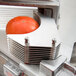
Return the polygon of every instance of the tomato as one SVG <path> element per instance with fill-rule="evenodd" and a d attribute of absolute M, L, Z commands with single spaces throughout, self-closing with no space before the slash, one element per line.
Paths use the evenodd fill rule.
<path fill-rule="evenodd" d="M 7 23 L 6 30 L 6 34 L 24 34 L 32 32 L 36 30 L 39 26 L 39 25 L 33 18 L 26 16 L 19 16 L 17 17 L 16 17 L 12 19 Z"/>

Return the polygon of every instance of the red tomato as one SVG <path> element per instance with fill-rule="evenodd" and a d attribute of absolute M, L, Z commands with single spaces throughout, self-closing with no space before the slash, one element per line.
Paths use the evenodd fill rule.
<path fill-rule="evenodd" d="M 9 34 L 24 34 L 32 32 L 36 30 L 39 26 L 39 25 L 33 18 L 25 16 L 20 16 L 16 17 L 10 20 L 7 25 L 6 28 L 6 33 Z"/>

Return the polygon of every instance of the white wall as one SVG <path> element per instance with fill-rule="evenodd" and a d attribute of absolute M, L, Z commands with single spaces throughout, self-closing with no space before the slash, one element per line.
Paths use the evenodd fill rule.
<path fill-rule="evenodd" d="M 76 0 L 60 0 L 60 18 L 61 16 L 60 21 L 60 28 L 59 32 L 63 43 L 64 43 L 69 46 L 72 46 L 73 44 L 76 40 Z"/>

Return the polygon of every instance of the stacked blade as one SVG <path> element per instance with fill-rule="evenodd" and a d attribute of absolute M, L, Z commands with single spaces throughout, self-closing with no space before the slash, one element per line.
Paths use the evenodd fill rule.
<path fill-rule="evenodd" d="M 29 62 L 27 63 L 29 64 L 38 64 L 42 61 L 40 60 L 48 60 L 50 57 L 50 52 L 51 48 L 49 47 L 36 47 L 32 46 L 34 47 L 29 47 L 29 52 L 28 57 L 29 57 L 27 61 L 25 63 Z M 24 54 L 27 55 L 27 54 L 28 53 Z"/>
<path fill-rule="evenodd" d="M 33 46 L 29 46 L 25 44 L 25 46 L 22 45 L 15 41 L 10 38 L 8 38 L 9 45 L 9 49 L 12 55 L 13 55 L 22 61 L 26 64 L 33 64 L 31 65 L 36 64 L 40 64 L 41 60 L 46 60 L 53 59 L 53 57 L 52 59 L 53 55 L 56 55 L 52 53 L 56 53 L 53 51 L 52 52 L 52 48 L 50 47 L 45 47 Z"/>

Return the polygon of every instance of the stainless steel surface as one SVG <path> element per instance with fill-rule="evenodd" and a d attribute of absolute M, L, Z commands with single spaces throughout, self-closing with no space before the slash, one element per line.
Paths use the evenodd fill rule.
<path fill-rule="evenodd" d="M 65 62 L 64 64 L 64 68 L 68 70 L 74 74 L 75 76 L 76 74 L 76 66 L 75 68 L 72 64 L 71 66 L 71 63 Z"/>
<path fill-rule="evenodd" d="M 53 60 L 42 60 L 40 63 L 40 74 L 43 76 L 55 76 L 58 72 L 63 66 L 64 62 L 66 61 L 66 57 L 62 56 L 58 57 L 57 59 Z"/>
<path fill-rule="evenodd" d="M 28 6 L 33 6 L 46 8 L 51 6 L 49 5 L 55 6 L 59 6 L 59 1 L 57 0 L 53 0 L 49 1 L 45 0 L 47 1 L 37 0 L 32 1 L 34 0 L 26 0 L 28 1 L 24 0 L 26 1 L 22 0 L 8 0 L 10 1 L 6 0 L 1 0 L 0 3 L 1 4 L 11 5 L 15 5 Z"/>
<path fill-rule="evenodd" d="M 73 48 L 72 57 L 76 57 L 76 43 L 75 41 Z"/>
<path fill-rule="evenodd" d="M 14 63 L 9 61 L 8 63 L 7 61 L 7 63 L 3 65 L 4 73 L 5 76 L 10 76 L 8 75 L 15 76 L 20 76 L 20 75 L 22 72 L 19 67 L 14 64 Z"/>
<path fill-rule="evenodd" d="M 60 44 L 56 47 L 55 48 L 54 60 L 55 59 L 59 56 L 59 54 L 61 44 Z"/>
<path fill-rule="evenodd" d="M 76 43 L 75 41 L 73 48 L 72 56 L 70 61 L 72 65 L 76 67 Z"/>
<path fill-rule="evenodd" d="M 71 57 L 72 53 L 72 48 L 67 45 L 66 45 L 62 43 L 61 44 L 59 52 L 59 55 L 63 55 L 63 56 L 67 57 L 67 62 L 70 62 Z M 68 53 L 68 54 L 67 55 L 67 53 Z"/>
<path fill-rule="evenodd" d="M 68 70 L 64 68 L 62 68 L 57 74 L 56 76 L 75 76 L 73 73 Z"/>
<path fill-rule="evenodd" d="M 40 76 L 39 73 L 39 65 L 28 65 L 20 63 L 20 67 L 23 72 L 29 76 Z"/>
<path fill-rule="evenodd" d="M 58 72 L 56 76 L 76 76 L 76 67 L 73 66 L 69 63 L 68 62 L 64 62 L 64 67 Z"/>

